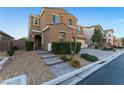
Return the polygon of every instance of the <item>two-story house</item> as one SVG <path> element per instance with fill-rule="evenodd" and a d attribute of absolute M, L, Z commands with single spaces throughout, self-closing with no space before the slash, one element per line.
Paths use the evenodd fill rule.
<path fill-rule="evenodd" d="M 81 42 L 82 44 L 82 46 L 80 47 L 84 48 L 85 46 L 86 37 L 83 32 L 83 27 L 78 25 L 77 23 L 77 19 L 76 17 L 65 10 L 60 8 L 43 8 L 40 14 L 41 15 L 30 15 L 29 20 L 29 39 L 33 41 L 34 43 L 34 47 L 35 49 L 40 48 L 47 49 L 45 50 L 51 51 L 51 48 L 52 42 L 57 42 L 74 41 Z"/>
<path fill-rule="evenodd" d="M 83 28 L 84 34 L 85 34 L 87 38 L 86 43 L 88 47 L 91 47 L 93 45 L 92 38 L 93 34 L 94 36 L 95 27 L 99 27 L 101 30 L 102 35 L 104 33 L 103 30 L 102 26 L 98 24 L 99 25 L 88 26 L 84 26 Z M 101 43 L 102 43 L 102 42 L 101 41 Z"/>
<path fill-rule="evenodd" d="M 104 46 L 112 46 L 113 44 L 114 38 L 114 34 L 113 36 L 114 30 L 112 29 L 106 29 L 108 30 L 104 30 L 104 34 L 103 41 Z"/>

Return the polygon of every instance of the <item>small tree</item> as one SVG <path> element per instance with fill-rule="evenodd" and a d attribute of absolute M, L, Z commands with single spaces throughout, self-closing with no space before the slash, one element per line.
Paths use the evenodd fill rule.
<path fill-rule="evenodd" d="M 102 31 L 100 27 L 98 26 L 96 26 L 94 30 L 94 33 L 91 39 L 94 44 L 98 46 L 99 46 L 102 40 Z"/>
<path fill-rule="evenodd" d="M 122 41 L 124 47 L 124 38 L 122 38 Z"/>

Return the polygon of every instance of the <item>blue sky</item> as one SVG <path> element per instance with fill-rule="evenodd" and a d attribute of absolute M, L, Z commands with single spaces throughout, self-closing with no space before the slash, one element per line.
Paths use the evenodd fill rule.
<path fill-rule="evenodd" d="M 115 36 L 120 37 L 124 37 L 124 8 L 113 8 L 115 7 L 110 8 L 100 7 L 102 8 L 84 7 L 80 8 L 80 7 L 70 7 L 66 8 L 63 9 L 65 9 L 72 14 L 77 17 L 79 24 L 86 26 L 92 26 L 90 25 L 100 24 L 104 29 L 108 29 L 113 28 L 115 32 Z M 25 8 L 0 8 L 0 30 L 4 31 L 9 34 L 16 38 L 17 39 L 24 37 L 27 37 L 28 33 L 28 18 L 30 14 L 34 14 L 38 15 L 40 13 L 41 9 L 40 7 L 27 7 Z"/>

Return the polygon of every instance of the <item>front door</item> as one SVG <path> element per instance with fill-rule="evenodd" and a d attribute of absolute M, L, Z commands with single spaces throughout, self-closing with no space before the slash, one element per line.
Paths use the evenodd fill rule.
<path fill-rule="evenodd" d="M 40 35 L 36 35 L 35 38 L 35 49 L 40 49 L 41 47 L 41 36 Z"/>

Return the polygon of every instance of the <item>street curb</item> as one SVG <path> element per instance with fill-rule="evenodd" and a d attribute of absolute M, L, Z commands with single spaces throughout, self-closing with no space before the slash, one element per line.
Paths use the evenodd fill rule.
<path fill-rule="evenodd" d="M 62 85 L 60 84 L 65 85 L 65 84 L 68 85 L 72 85 L 76 84 L 90 75 L 104 66 L 109 63 L 113 60 L 115 59 L 124 53 L 124 52 L 120 52 L 119 50 L 119 52 L 111 56 L 104 59 L 88 65 L 79 69 L 68 73 L 64 75 L 49 81 L 42 84 L 43 85 Z M 76 77 L 74 76 L 78 76 L 77 79 L 71 80 L 73 77 Z M 69 81 L 70 79 L 70 82 L 67 81 Z M 69 83 L 66 83 L 67 82 Z"/>

